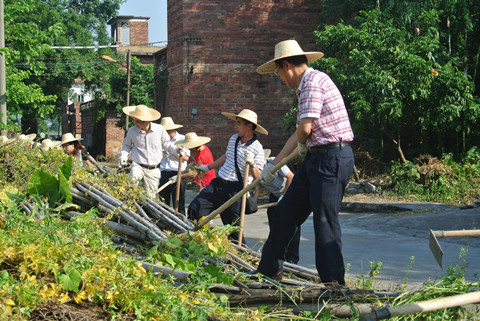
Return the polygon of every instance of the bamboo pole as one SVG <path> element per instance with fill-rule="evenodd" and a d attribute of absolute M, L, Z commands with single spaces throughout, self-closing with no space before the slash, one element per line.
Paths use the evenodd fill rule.
<path fill-rule="evenodd" d="M 176 190 L 174 206 L 175 211 L 179 211 L 179 203 L 180 193 L 181 181 L 182 163 L 182 156 L 180 153 L 179 158 L 179 163 L 177 173 L 177 179 Z"/>
<path fill-rule="evenodd" d="M 238 239 L 238 245 L 242 245 L 243 231 L 244 227 L 245 211 L 246 207 L 247 195 L 249 193 L 246 193 L 242 195 L 241 207 L 240 216 L 240 229 Z M 249 163 L 246 163 L 245 168 L 244 180 L 243 185 L 243 190 L 248 184 L 248 177 L 249 173 L 250 165 Z"/>
<path fill-rule="evenodd" d="M 255 179 L 251 184 L 244 188 L 236 194 L 229 200 L 202 220 L 197 223 L 195 230 L 200 229 L 221 213 L 236 201 L 244 194 L 255 187 L 261 183 L 261 177 Z M 272 168 L 272 172 L 275 172 L 292 160 L 299 156 L 298 150 L 289 155 L 276 165 Z"/>

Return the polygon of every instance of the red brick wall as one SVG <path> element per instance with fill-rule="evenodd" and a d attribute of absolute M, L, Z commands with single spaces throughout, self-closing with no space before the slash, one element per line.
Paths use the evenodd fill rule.
<path fill-rule="evenodd" d="M 139 21 L 131 20 L 130 23 L 130 45 L 147 45 L 148 43 L 148 20 L 143 21 Z"/>
<path fill-rule="evenodd" d="M 123 141 L 123 139 L 125 136 L 125 132 L 124 127 L 118 127 L 116 126 L 119 121 L 119 117 L 115 111 L 108 111 L 106 116 L 105 133 L 106 137 L 105 150 L 105 156 L 108 158 L 118 158 L 120 154 Z"/>
<path fill-rule="evenodd" d="M 246 107 L 257 112 L 260 124 L 270 132 L 269 136 L 257 135 L 265 148 L 272 148 L 272 156 L 279 151 L 288 137 L 283 125 L 283 118 L 292 103 L 292 96 L 285 85 L 275 75 L 258 75 L 255 70 L 259 65 L 273 58 L 274 46 L 277 42 L 288 39 L 296 39 L 304 50 L 320 50 L 315 47 L 313 32 L 317 23 L 319 8 L 309 0 L 282 1 L 266 0 L 244 0 L 240 1 L 228 0 L 168 0 L 168 62 L 169 82 L 167 90 L 166 116 L 172 116 L 176 122 L 184 124 L 183 133 L 194 130 L 198 134 L 212 137 L 212 141 L 209 145 L 216 158 L 224 153 L 228 138 L 234 133 L 233 121 L 221 115 L 220 111 L 237 112 Z M 195 107 L 198 115 L 192 116 L 192 111 Z"/>

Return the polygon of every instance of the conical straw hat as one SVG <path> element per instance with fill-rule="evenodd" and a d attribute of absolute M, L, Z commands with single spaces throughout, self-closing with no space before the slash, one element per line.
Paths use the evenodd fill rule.
<path fill-rule="evenodd" d="M 257 68 L 257 72 L 260 74 L 274 73 L 276 70 L 276 66 L 275 61 L 283 58 L 295 56 L 306 55 L 308 63 L 315 61 L 323 57 L 325 55 L 321 52 L 304 52 L 296 40 L 286 40 L 276 44 L 275 48 L 274 59 L 271 60 L 263 64 Z"/>
<path fill-rule="evenodd" d="M 185 139 L 175 142 L 175 145 L 184 147 L 185 148 L 189 149 L 198 147 L 203 145 L 211 141 L 212 140 L 208 137 L 202 136 L 197 136 L 197 134 L 193 132 L 188 132 L 190 133 L 185 134 Z"/>
<path fill-rule="evenodd" d="M 244 109 L 237 115 L 227 112 L 222 112 L 222 116 L 223 115 L 235 121 L 237 117 L 241 118 L 250 122 L 256 125 L 257 126 L 255 130 L 256 131 L 263 134 L 268 135 L 268 131 L 257 123 L 257 114 L 253 111 L 249 109 Z"/>

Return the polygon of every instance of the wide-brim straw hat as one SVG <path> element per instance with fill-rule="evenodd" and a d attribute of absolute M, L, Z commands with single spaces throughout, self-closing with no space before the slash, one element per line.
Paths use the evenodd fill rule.
<path fill-rule="evenodd" d="M 198 147 L 203 145 L 211 141 L 211 138 L 204 136 L 199 136 L 194 132 L 190 132 L 186 134 L 185 135 L 185 139 L 175 142 L 175 145 L 183 147 L 189 149 Z"/>
<path fill-rule="evenodd" d="M 29 135 L 21 134 L 17 137 L 17 140 L 24 141 L 28 141 L 32 142 L 35 139 L 36 135 L 35 133 L 31 134 L 27 134 Z"/>
<path fill-rule="evenodd" d="M 268 135 L 268 131 L 260 125 L 258 124 L 257 119 L 257 114 L 253 111 L 249 109 L 243 109 L 239 114 L 235 114 L 227 112 L 222 112 L 221 114 L 235 121 L 237 117 L 241 118 L 250 122 L 256 125 L 257 126 L 255 130 L 256 131 L 263 134 Z"/>
<path fill-rule="evenodd" d="M 274 59 L 267 62 L 258 67 L 256 71 L 260 74 L 274 73 L 277 69 L 276 66 L 275 61 L 284 58 L 288 57 L 306 55 L 308 63 L 313 62 L 323 57 L 325 55 L 321 52 L 304 52 L 296 40 L 286 40 L 276 44 L 275 47 Z"/>
<path fill-rule="evenodd" d="M 61 145 L 75 141 L 80 141 L 81 139 L 82 138 L 77 138 L 71 133 L 66 133 L 62 135 Z"/>
<path fill-rule="evenodd" d="M 162 124 L 166 131 L 167 130 L 174 130 L 183 127 L 183 125 L 177 124 L 176 125 L 171 117 L 163 117 L 161 121 L 161 126 Z"/>
<path fill-rule="evenodd" d="M 61 145 L 63 143 L 60 141 L 52 141 L 52 140 L 47 138 L 42 141 L 41 144 L 40 148 L 45 151 L 47 151 L 51 149 L 55 148 Z"/>
<path fill-rule="evenodd" d="M 153 121 L 159 119 L 161 116 L 160 112 L 156 110 L 145 105 L 138 105 L 136 106 L 131 106 L 123 107 L 122 109 L 125 114 L 133 118 L 140 119 L 138 120 L 145 121 Z"/>

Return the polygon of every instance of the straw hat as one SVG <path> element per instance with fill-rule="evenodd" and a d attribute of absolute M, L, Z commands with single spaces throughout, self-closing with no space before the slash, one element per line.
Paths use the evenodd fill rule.
<path fill-rule="evenodd" d="M 160 112 L 152 108 L 150 108 L 144 105 L 139 105 L 135 106 L 131 106 L 123 107 L 122 109 L 125 114 L 133 118 L 140 119 L 138 120 L 145 121 L 153 121 L 159 119 L 161 116 Z"/>
<path fill-rule="evenodd" d="M 257 115 L 254 111 L 247 109 L 243 109 L 238 115 L 232 114 L 234 113 L 222 112 L 221 114 L 235 121 L 237 117 L 239 117 L 252 123 L 256 125 L 257 126 L 255 130 L 256 131 L 263 134 L 268 135 L 268 131 L 257 123 Z"/>
<path fill-rule="evenodd" d="M 211 141 L 211 138 L 203 136 L 199 136 L 194 132 L 190 132 L 185 135 L 185 139 L 175 142 L 175 146 L 176 145 L 189 149 L 198 147 L 203 145 Z"/>
<path fill-rule="evenodd" d="M 166 131 L 167 130 L 174 130 L 183 127 L 183 125 L 177 124 L 176 125 L 171 117 L 163 117 L 161 121 L 161 126 L 162 124 Z"/>
<path fill-rule="evenodd" d="M 75 141 L 80 141 L 81 139 L 82 138 L 77 138 L 71 133 L 66 133 L 62 135 L 61 145 Z"/>
<path fill-rule="evenodd" d="M 277 43 L 275 47 L 274 59 L 267 62 L 258 67 L 256 71 L 260 74 L 274 73 L 276 70 L 276 66 L 275 61 L 284 58 L 288 57 L 304 55 L 307 57 L 308 63 L 315 61 L 323 57 L 325 55 L 321 52 L 304 52 L 296 40 L 288 40 Z"/>
<path fill-rule="evenodd" d="M 21 134 L 16 138 L 19 140 L 24 141 L 28 141 L 32 142 L 35 139 L 36 135 L 35 133 L 31 134 L 27 134 L 29 135 Z"/>
<path fill-rule="evenodd" d="M 52 140 L 47 138 L 42 141 L 41 144 L 40 148 L 45 151 L 52 149 L 61 145 L 61 142 L 59 141 L 52 141 Z"/>

